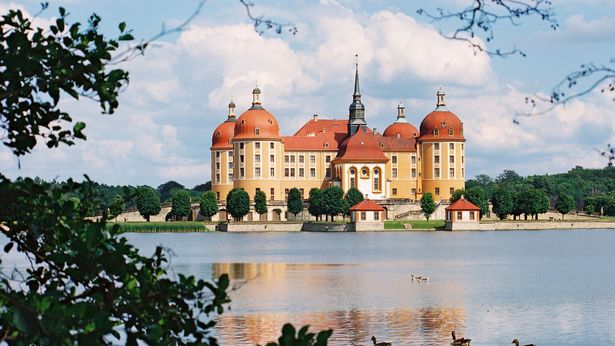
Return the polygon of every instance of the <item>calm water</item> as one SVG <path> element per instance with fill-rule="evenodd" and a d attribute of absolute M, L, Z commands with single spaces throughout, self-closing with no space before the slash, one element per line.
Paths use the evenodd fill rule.
<path fill-rule="evenodd" d="M 207 279 L 229 272 L 237 289 L 231 292 L 231 311 L 226 311 L 219 319 L 217 335 L 222 345 L 253 345 L 274 340 L 284 322 L 290 321 L 297 325 L 309 324 L 316 330 L 331 328 L 335 330 L 331 340 L 333 345 L 371 345 L 370 336 L 399 345 L 449 345 L 451 329 L 472 339 L 472 345 L 510 345 L 513 338 L 542 345 L 615 345 L 615 231 L 586 231 L 431 232 L 349 233 L 281 233 L 131 234 L 127 237 L 146 254 L 151 254 L 155 246 L 160 244 L 173 250 L 172 269 Z M 430 276 L 428 283 L 410 282 L 410 273 Z"/>

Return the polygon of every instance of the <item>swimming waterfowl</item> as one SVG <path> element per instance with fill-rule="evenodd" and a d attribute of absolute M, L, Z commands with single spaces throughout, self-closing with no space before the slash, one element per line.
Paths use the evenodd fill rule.
<path fill-rule="evenodd" d="M 518 339 L 512 339 L 514 340 L 510 343 L 515 344 L 515 346 L 520 346 L 520 343 Z M 537 346 L 534 344 L 524 344 L 526 345 L 522 345 L 525 346 Z"/>
<path fill-rule="evenodd" d="M 452 343 L 450 343 L 454 346 L 469 346 L 471 341 L 471 339 L 463 338 L 464 337 L 457 338 L 455 334 L 455 330 L 451 331 L 452 339 Z"/>
<path fill-rule="evenodd" d="M 375 336 L 372 336 L 371 340 L 372 340 L 374 346 L 392 346 L 392 343 L 386 342 L 381 342 L 377 343 Z"/>
<path fill-rule="evenodd" d="M 416 276 L 413 274 L 411 274 L 411 280 L 414 281 L 416 280 L 420 282 L 424 281 L 428 281 L 429 279 L 429 277 L 417 276 Z"/>

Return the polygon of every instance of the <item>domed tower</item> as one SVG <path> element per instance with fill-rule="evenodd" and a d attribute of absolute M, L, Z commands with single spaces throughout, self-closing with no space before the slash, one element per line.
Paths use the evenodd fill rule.
<path fill-rule="evenodd" d="M 397 118 L 395 122 L 394 122 L 386 128 L 383 134 L 386 137 L 405 138 L 409 139 L 418 137 L 418 131 L 415 126 L 414 126 L 407 121 L 404 110 L 406 109 L 401 101 L 397 108 Z"/>
<path fill-rule="evenodd" d="M 212 189 L 216 194 L 218 200 L 225 200 L 228 193 L 233 187 L 233 147 L 231 143 L 234 134 L 235 120 L 235 105 L 232 99 L 228 106 L 228 118 L 215 129 L 212 138 L 212 145 L 210 149 L 211 153 L 211 179 Z"/>
<path fill-rule="evenodd" d="M 247 192 L 252 200 L 258 190 L 263 191 L 267 196 L 267 200 L 283 200 L 284 196 L 282 191 L 280 191 L 281 167 L 283 160 L 283 154 L 282 139 L 279 134 L 279 127 L 276 118 L 262 107 L 260 98 L 261 92 L 257 86 L 252 92 L 253 96 L 252 107 L 242 114 L 234 124 L 234 136 L 232 141 L 234 157 L 234 188 L 240 188 Z"/>
<path fill-rule="evenodd" d="M 447 109 L 444 99 L 445 93 L 440 89 L 437 93 L 437 108 L 425 117 L 420 126 L 420 135 L 418 139 L 418 149 L 421 157 L 422 175 L 421 179 L 422 193 L 431 192 L 435 201 L 450 199 L 454 190 L 465 188 L 465 139 L 463 133 L 463 124 L 458 117 Z"/>

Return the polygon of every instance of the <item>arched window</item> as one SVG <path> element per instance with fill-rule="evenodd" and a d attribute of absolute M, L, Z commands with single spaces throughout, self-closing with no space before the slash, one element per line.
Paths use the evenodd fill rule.
<path fill-rule="evenodd" d="M 369 172 L 369 168 L 367 167 L 362 167 L 360 173 L 362 174 L 360 175 L 362 179 L 368 179 L 370 174 Z"/>
<path fill-rule="evenodd" d="M 351 168 L 349 171 L 350 181 L 350 188 L 357 188 L 357 180 L 356 178 L 357 172 L 355 168 Z"/>
<path fill-rule="evenodd" d="M 381 173 L 379 168 L 375 168 L 373 171 L 373 191 L 376 192 L 380 192 L 381 190 Z"/>

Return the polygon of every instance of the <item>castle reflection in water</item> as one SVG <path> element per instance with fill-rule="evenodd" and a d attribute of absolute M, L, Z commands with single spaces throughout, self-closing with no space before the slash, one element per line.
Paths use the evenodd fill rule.
<path fill-rule="evenodd" d="M 327 268 L 340 265 L 316 264 L 255 263 L 220 263 L 212 265 L 212 276 L 217 277 L 224 273 L 229 274 L 234 290 L 229 293 L 233 300 L 232 309 L 218 318 L 217 336 L 221 344 L 236 345 L 249 345 L 262 344 L 276 340 L 284 323 L 290 322 L 297 326 L 310 324 L 310 332 L 332 328 L 334 333 L 330 340 L 332 345 L 368 345 L 372 335 L 381 336 L 386 335 L 386 340 L 401 345 L 419 344 L 424 345 L 440 345 L 449 343 L 451 330 L 463 331 L 465 315 L 463 307 L 447 307 L 399 308 L 388 306 L 382 309 L 357 309 L 352 296 L 331 292 L 338 287 L 345 287 L 348 282 L 335 282 L 343 279 L 338 275 L 327 275 Z M 313 273 L 321 272 L 325 275 L 312 275 L 315 282 L 305 283 L 294 272 L 308 270 Z M 329 310 L 325 304 L 311 304 L 303 299 L 308 296 L 320 296 L 322 301 L 335 300 Z M 346 305 L 348 309 L 340 309 L 340 305 Z"/>

